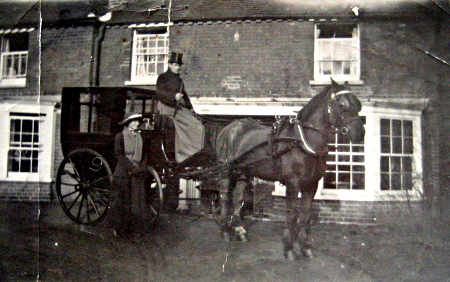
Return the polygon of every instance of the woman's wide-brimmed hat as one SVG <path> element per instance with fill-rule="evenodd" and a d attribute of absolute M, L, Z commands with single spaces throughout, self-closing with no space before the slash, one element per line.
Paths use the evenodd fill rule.
<path fill-rule="evenodd" d="M 182 60 L 183 54 L 181 53 L 171 52 L 168 62 L 168 63 L 173 64 L 171 63 L 176 63 L 180 65 L 184 64 L 183 63 Z"/>
<path fill-rule="evenodd" d="M 121 125 L 125 125 L 131 122 L 131 121 L 138 120 L 142 121 L 143 119 L 143 118 L 142 114 L 136 113 L 126 113 L 124 119 L 118 124 Z"/>

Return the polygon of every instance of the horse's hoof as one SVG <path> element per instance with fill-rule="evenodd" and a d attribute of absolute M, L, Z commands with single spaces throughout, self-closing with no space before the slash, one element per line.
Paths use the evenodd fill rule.
<path fill-rule="evenodd" d="M 289 251 L 285 251 L 284 254 L 285 258 L 291 261 L 294 261 L 299 259 L 299 256 L 298 255 L 295 251 L 291 250 L 287 250 Z"/>
<path fill-rule="evenodd" d="M 231 242 L 232 240 L 230 232 L 222 232 L 222 238 L 227 242 Z"/>
<path fill-rule="evenodd" d="M 308 248 L 309 249 L 302 249 L 301 252 L 303 256 L 308 258 L 312 258 L 313 256 L 312 250 Z"/>

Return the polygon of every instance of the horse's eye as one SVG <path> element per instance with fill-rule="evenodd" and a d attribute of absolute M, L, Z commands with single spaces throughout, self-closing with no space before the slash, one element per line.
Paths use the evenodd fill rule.
<path fill-rule="evenodd" d="M 340 103 L 339 106 L 341 109 L 345 107 L 345 103 Z"/>

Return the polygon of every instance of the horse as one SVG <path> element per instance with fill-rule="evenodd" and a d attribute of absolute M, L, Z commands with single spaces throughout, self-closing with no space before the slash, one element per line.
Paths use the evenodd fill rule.
<path fill-rule="evenodd" d="M 227 165 L 227 171 L 219 178 L 220 227 L 223 237 L 227 242 L 236 239 L 242 241 L 248 241 L 247 231 L 242 223 L 240 213 L 244 195 L 244 190 L 250 180 L 254 177 L 268 181 L 278 181 L 286 186 L 286 215 L 285 226 L 282 238 L 284 249 L 284 256 L 291 260 L 299 259 L 302 255 L 306 257 L 312 257 L 310 224 L 313 199 L 317 190 L 319 180 L 324 176 L 326 168 L 326 157 L 328 153 L 328 146 L 327 142 L 329 134 L 346 134 L 352 142 L 359 142 L 363 140 L 365 133 L 364 125 L 359 113 L 362 107 L 361 103 L 355 95 L 351 93 L 346 82 L 341 86 L 332 79 L 332 83 L 315 96 L 292 118 L 287 117 L 279 120 L 270 127 L 262 125 L 250 120 L 236 120 L 219 132 L 216 143 L 216 152 L 218 161 Z M 301 197 L 298 202 L 298 193 L 301 192 Z"/>

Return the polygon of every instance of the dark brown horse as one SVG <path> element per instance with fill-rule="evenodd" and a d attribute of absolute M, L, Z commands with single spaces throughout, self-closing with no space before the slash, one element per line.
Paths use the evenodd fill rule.
<path fill-rule="evenodd" d="M 217 152 L 219 161 L 229 164 L 229 170 L 220 181 L 220 203 L 221 231 L 226 241 L 235 237 L 239 240 L 246 241 L 247 235 L 239 214 L 243 203 L 243 191 L 251 177 L 255 177 L 269 181 L 279 181 L 286 186 L 286 202 L 287 208 L 285 229 L 283 234 L 284 254 L 287 259 L 298 259 L 302 253 L 305 256 L 312 256 L 310 240 L 310 225 L 312 202 L 318 187 L 318 182 L 324 175 L 326 167 L 326 157 L 328 153 L 328 146 L 327 142 L 329 134 L 347 134 L 352 142 L 360 142 L 364 137 L 365 131 L 363 123 L 359 115 L 361 108 L 361 103 L 347 88 L 347 83 L 340 85 L 332 80 L 332 85 L 325 88 L 310 100 L 295 118 L 285 118 L 278 121 L 272 127 L 265 127 L 254 122 L 242 120 L 233 122 L 222 130 L 217 139 Z M 302 193 L 298 202 L 298 192 Z"/>

